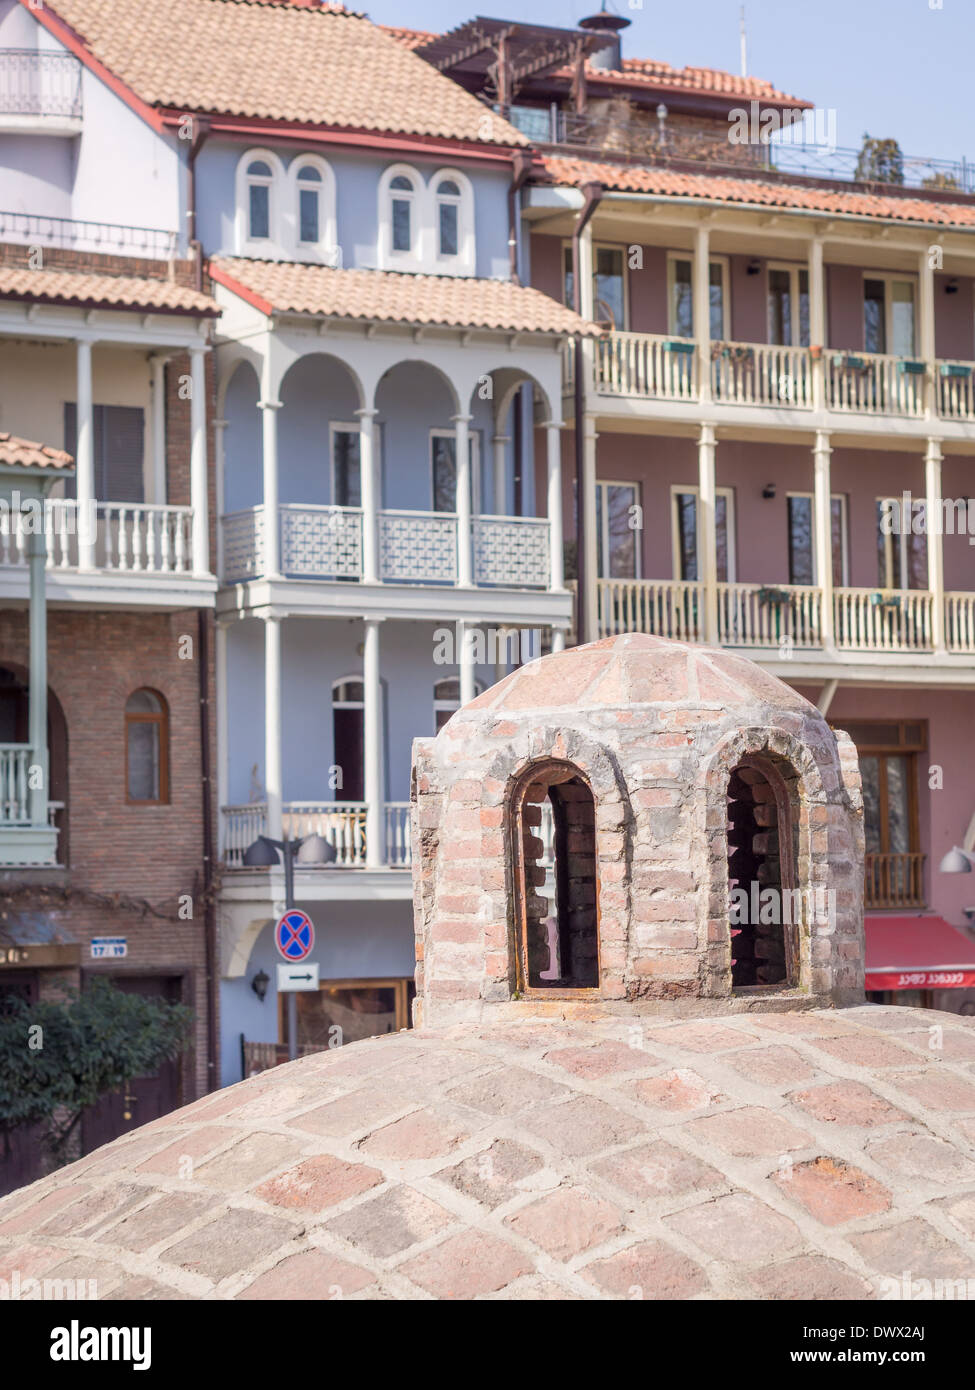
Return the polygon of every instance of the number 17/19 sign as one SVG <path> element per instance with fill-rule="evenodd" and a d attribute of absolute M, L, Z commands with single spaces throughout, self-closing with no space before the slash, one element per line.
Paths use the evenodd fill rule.
<path fill-rule="evenodd" d="M 313 949 L 315 938 L 314 926 L 307 914 L 297 909 L 290 909 L 284 913 L 278 921 L 275 930 L 275 943 L 280 955 L 287 961 L 296 962 L 305 959 Z"/>

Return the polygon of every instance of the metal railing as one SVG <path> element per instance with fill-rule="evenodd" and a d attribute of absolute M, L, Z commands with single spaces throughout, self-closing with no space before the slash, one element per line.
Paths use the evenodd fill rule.
<path fill-rule="evenodd" d="M 0 241 L 151 259 L 170 260 L 177 255 L 180 235 L 175 231 L 7 210 L 0 210 Z"/>
<path fill-rule="evenodd" d="M 82 66 L 78 58 L 64 52 L 6 48 L 0 50 L 0 116 L 32 116 L 80 120 L 83 113 Z"/>

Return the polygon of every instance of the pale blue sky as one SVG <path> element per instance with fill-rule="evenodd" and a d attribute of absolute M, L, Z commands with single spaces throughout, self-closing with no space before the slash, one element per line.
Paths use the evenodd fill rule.
<path fill-rule="evenodd" d="M 975 0 L 943 0 L 941 9 L 930 7 L 938 0 L 746 0 L 749 73 L 772 80 L 779 89 L 836 110 L 836 144 L 858 148 L 865 129 L 873 136 L 897 138 L 905 154 L 947 159 L 975 159 L 975 118 L 971 113 L 975 43 Z M 739 0 L 641 0 L 614 0 L 613 8 L 634 21 L 623 37 L 625 55 L 658 58 L 676 65 L 692 64 L 739 71 Z M 375 22 L 444 31 L 480 13 L 500 18 L 520 17 L 567 28 L 601 7 L 592 0 L 473 0 L 469 6 L 459 0 L 362 0 L 362 6 Z"/>

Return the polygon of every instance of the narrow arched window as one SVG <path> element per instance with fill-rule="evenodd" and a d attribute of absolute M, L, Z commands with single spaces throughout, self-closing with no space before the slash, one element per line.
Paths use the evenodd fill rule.
<path fill-rule="evenodd" d="M 126 798 L 129 803 L 142 804 L 161 804 L 169 801 L 168 750 L 168 709 L 162 696 L 150 689 L 140 689 L 130 696 L 125 707 L 126 759 Z"/>
<path fill-rule="evenodd" d="M 799 984 L 799 935 L 806 908 L 797 878 L 798 776 L 789 763 L 779 757 L 751 755 L 736 766 L 730 775 L 727 794 L 728 818 L 727 834 L 732 987 L 736 991 L 768 986 L 791 987 Z"/>
<path fill-rule="evenodd" d="M 253 159 L 247 167 L 246 176 L 247 200 L 247 236 L 249 241 L 269 240 L 271 236 L 272 209 L 271 204 L 274 173 L 269 163 L 262 159 Z"/>
<path fill-rule="evenodd" d="M 405 175 L 397 175 L 390 182 L 390 195 L 391 249 L 395 254 L 412 254 L 414 249 L 416 197 L 413 182 Z"/>
<path fill-rule="evenodd" d="M 321 237 L 322 210 L 321 206 L 322 194 L 322 176 L 319 170 L 308 164 L 299 170 L 297 176 L 298 201 L 297 214 L 299 242 L 304 245 L 317 245 Z"/>
<path fill-rule="evenodd" d="M 436 194 L 438 253 L 441 257 L 456 257 L 460 250 L 461 189 L 455 180 L 443 179 L 438 186 Z"/>
<path fill-rule="evenodd" d="M 511 841 L 515 859 L 515 928 L 517 939 L 519 991 L 575 991 L 599 987 L 599 957 L 595 823 L 595 802 L 588 782 L 574 765 L 552 761 L 530 769 L 517 783 L 511 804 Z"/>
<path fill-rule="evenodd" d="M 448 677 L 434 683 L 434 711 L 435 733 L 439 732 L 448 721 L 454 712 L 461 707 L 459 678 L 454 677 Z M 481 682 L 475 682 L 475 695 L 480 694 L 482 690 Z"/>

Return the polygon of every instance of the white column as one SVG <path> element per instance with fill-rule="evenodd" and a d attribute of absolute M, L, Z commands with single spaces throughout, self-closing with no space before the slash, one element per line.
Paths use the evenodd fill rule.
<path fill-rule="evenodd" d="M 829 650 L 834 647 L 834 619 L 831 488 L 831 455 L 830 432 L 821 430 L 816 432 L 814 451 L 814 549 L 817 584 L 821 594 L 821 614 L 820 629 L 824 649 Z"/>
<path fill-rule="evenodd" d="M 935 397 L 935 360 L 936 356 L 935 333 L 934 272 L 929 252 L 926 248 L 918 255 L 918 354 L 928 365 L 928 371 L 924 379 L 923 396 L 926 416 L 930 417 L 934 413 Z"/>
<path fill-rule="evenodd" d="M 810 345 L 822 349 L 819 360 L 812 363 L 813 389 L 813 403 L 815 410 L 823 409 L 825 401 L 826 304 L 825 299 L 825 282 L 822 239 L 817 237 L 810 242 L 808 256 Z"/>
<path fill-rule="evenodd" d="M 380 578 L 379 569 L 378 520 L 381 486 L 377 464 L 375 441 L 375 421 L 377 412 L 369 408 L 356 410 L 359 423 L 360 494 L 362 513 L 362 578 L 365 583 L 378 583 Z"/>
<path fill-rule="evenodd" d="M 598 640 L 598 569 L 596 483 L 596 447 L 598 436 L 596 429 L 596 416 L 585 414 L 581 423 L 583 434 L 583 496 L 585 552 L 583 559 L 584 593 L 579 593 L 578 604 L 580 632 L 579 637 L 580 644 Z"/>
<path fill-rule="evenodd" d="M 78 521 L 78 561 L 80 570 L 94 569 L 96 530 L 94 480 L 94 434 L 92 376 L 92 340 L 82 338 L 76 341 L 77 398 L 76 415 L 77 429 L 76 452 L 76 490 Z"/>
<path fill-rule="evenodd" d="M 382 691 L 380 675 L 380 618 L 365 618 L 363 657 L 364 721 L 363 752 L 364 762 L 364 787 L 366 803 L 366 867 L 381 868 L 385 862 L 385 808 L 384 803 L 385 775 L 382 733 Z"/>
<path fill-rule="evenodd" d="M 709 645 L 717 645 L 718 639 L 716 504 L 715 435 L 714 426 L 703 422 L 698 442 L 699 492 L 697 515 L 697 544 L 699 563 L 699 576 L 703 586 L 703 638 Z"/>
<path fill-rule="evenodd" d="M 206 422 L 206 394 L 205 347 L 190 348 L 191 370 L 191 403 L 190 415 L 191 437 L 190 468 L 192 518 L 192 540 L 193 572 L 199 576 L 209 573 L 208 485 Z"/>
<path fill-rule="evenodd" d="M 222 520 L 224 512 L 226 454 L 225 439 L 225 431 L 229 423 L 227 419 L 214 419 L 215 447 L 215 494 L 216 516 L 216 546 L 217 552 L 216 573 L 221 576 L 224 570 L 223 557 L 223 527 Z"/>
<path fill-rule="evenodd" d="M 263 448 L 263 572 L 265 577 L 277 577 L 280 573 L 280 545 L 277 422 L 277 413 L 282 403 L 276 400 L 264 399 L 258 402 L 263 418 L 262 434 Z"/>
<path fill-rule="evenodd" d="M 511 437 L 497 432 L 492 438 L 493 454 L 493 465 L 492 470 L 493 478 L 494 510 L 496 515 L 507 515 L 507 447 Z"/>
<path fill-rule="evenodd" d="M 549 421 L 545 423 L 547 446 L 547 514 L 549 525 L 550 569 L 550 589 L 555 590 L 564 589 L 563 516 L 561 457 L 561 423 Z"/>
<path fill-rule="evenodd" d="M 459 681 L 459 699 L 462 706 L 474 699 L 476 692 L 474 654 L 474 626 L 462 620 L 458 620 L 456 630 L 456 636 L 458 655 Z"/>
<path fill-rule="evenodd" d="M 943 651 L 945 644 L 944 619 L 944 597 L 942 515 L 942 457 L 941 440 L 929 437 L 925 456 L 926 530 L 928 577 L 928 587 L 932 596 L 932 643 L 936 652 Z"/>
<path fill-rule="evenodd" d="M 471 417 L 467 415 L 458 415 L 453 418 L 455 432 L 456 501 L 458 566 L 457 579 L 459 587 L 472 587 L 473 581 L 472 521 L 471 492 L 470 440 L 469 427 Z"/>
<path fill-rule="evenodd" d="M 579 271 L 580 315 L 584 319 L 592 322 L 595 312 L 593 242 L 593 221 L 589 220 L 579 239 Z M 581 375 L 582 379 L 582 402 L 584 412 L 594 378 L 595 350 L 594 340 L 590 337 L 582 337 L 580 341 Z"/>
<path fill-rule="evenodd" d="M 216 775 L 220 850 L 223 850 L 222 808 L 229 803 L 228 679 L 227 627 L 225 623 L 217 621 L 215 625 L 215 682 L 216 714 Z"/>
<path fill-rule="evenodd" d="M 282 839 L 283 820 L 282 719 L 281 697 L 282 689 L 281 619 L 277 614 L 268 613 L 264 618 L 265 652 L 265 791 L 267 807 L 267 834 L 274 839 Z"/>
<path fill-rule="evenodd" d="M 693 316 L 694 330 L 700 366 L 699 373 L 699 397 L 701 401 L 709 401 L 711 397 L 710 269 L 709 226 L 702 222 L 695 230 L 693 277 Z"/>
<path fill-rule="evenodd" d="M 167 501 L 166 415 L 165 380 L 165 368 L 169 360 L 167 356 L 157 354 L 150 358 L 152 374 L 151 417 L 152 443 L 152 501 L 158 505 L 165 505 Z"/>
<path fill-rule="evenodd" d="M 563 651 L 565 648 L 565 642 L 566 634 L 563 628 L 553 626 L 551 630 L 551 651 L 554 653 Z"/>
<path fill-rule="evenodd" d="M 29 560 L 29 685 L 28 738 L 32 749 L 31 762 L 40 768 L 40 785 L 30 791 L 30 817 L 32 825 L 46 827 L 48 822 L 49 776 L 49 754 L 47 744 L 47 633 L 46 610 L 46 539 L 44 529 L 40 528 L 27 535 L 27 549 Z"/>

